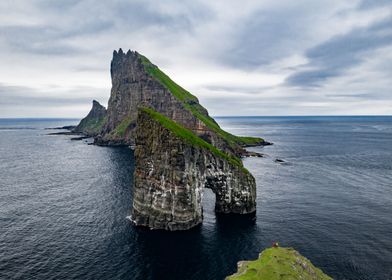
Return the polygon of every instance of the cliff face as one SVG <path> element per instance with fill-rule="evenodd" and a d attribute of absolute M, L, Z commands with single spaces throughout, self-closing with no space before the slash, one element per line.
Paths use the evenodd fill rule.
<path fill-rule="evenodd" d="M 120 48 L 119 52 L 114 51 L 111 66 L 112 88 L 108 106 L 108 117 L 102 131 L 102 137 L 99 143 L 117 144 L 115 143 L 133 144 L 134 140 L 133 134 L 136 122 L 138 107 L 143 106 L 151 107 L 177 122 L 191 129 L 203 129 L 203 124 L 182 106 L 181 102 L 177 100 L 173 94 L 146 71 L 140 56 L 137 52 L 128 51 L 125 55 Z"/>
<path fill-rule="evenodd" d="M 216 212 L 245 214 L 254 212 L 256 208 L 255 198 L 256 194 L 255 178 L 243 167 L 239 159 L 222 152 L 195 135 L 189 130 L 168 119 L 151 109 L 141 109 L 137 118 L 137 126 L 134 132 L 136 146 L 135 153 L 135 179 L 131 219 L 135 224 L 149 227 L 154 229 L 181 230 L 188 229 L 202 222 L 203 217 L 202 204 L 203 187 L 211 188 L 216 196 Z"/>
<path fill-rule="evenodd" d="M 260 138 L 238 137 L 230 134 L 222 130 L 219 126 L 208 114 L 207 110 L 199 104 L 198 99 L 175 83 L 157 67 L 151 63 L 148 59 L 136 52 L 130 51 L 124 53 L 120 48 L 119 52 L 114 51 L 111 66 L 112 88 L 108 106 L 107 119 L 101 131 L 100 136 L 96 138 L 96 143 L 103 145 L 118 145 L 122 144 L 129 145 L 134 143 L 134 132 L 136 125 L 137 113 L 137 109 L 142 106 L 149 107 L 171 119 L 177 123 L 191 130 L 196 134 L 215 146 L 229 153 L 239 156 L 246 152 L 241 146 L 261 144 L 267 143 Z"/>
<path fill-rule="evenodd" d="M 105 108 L 95 100 L 93 100 L 93 103 L 92 108 L 86 117 L 81 120 L 79 124 L 75 127 L 73 131 L 76 132 L 82 133 L 88 136 L 94 136 L 98 135 L 101 131 L 106 119 L 106 116 L 107 112 Z"/>
<path fill-rule="evenodd" d="M 244 168 L 240 157 L 247 153 L 243 147 L 264 144 L 269 144 L 260 138 L 235 136 L 221 129 L 214 119 L 210 117 L 206 109 L 200 105 L 198 99 L 173 81 L 145 57 L 135 52 L 129 51 L 125 53 L 121 50 L 114 51 L 111 66 L 112 88 L 107 111 L 97 102 L 93 101 L 93 108 L 85 119 L 81 121 L 75 131 L 94 136 L 95 143 L 101 145 L 136 145 L 135 154 L 135 177 L 133 204 L 131 219 L 135 224 L 156 229 L 177 230 L 188 229 L 202 222 L 203 217 L 202 204 L 203 189 L 206 187 L 212 189 L 216 196 L 216 212 L 244 214 L 256 211 L 256 187 L 254 177 Z"/>

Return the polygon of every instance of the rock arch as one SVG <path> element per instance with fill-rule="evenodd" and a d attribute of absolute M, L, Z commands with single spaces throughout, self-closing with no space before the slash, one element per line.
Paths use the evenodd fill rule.
<path fill-rule="evenodd" d="M 140 110 L 135 133 L 135 159 L 136 163 L 134 180 L 133 201 L 131 219 L 136 225 L 148 227 L 154 229 L 177 230 L 184 230 L 189 229 L 201 223 L 203 219 L 202 196 L 204 187 L 212 189 L 216 196 L 216 212 L 245 214 L 254 212 L 256 208 L 256 186 L 254 177 L 243 167 L 241 162 L 237 159 L 222 155 L 212 147 L 192 143 L 192 139 L 183 138 L 178 132 L 168 128 L 146 111 Z"/>

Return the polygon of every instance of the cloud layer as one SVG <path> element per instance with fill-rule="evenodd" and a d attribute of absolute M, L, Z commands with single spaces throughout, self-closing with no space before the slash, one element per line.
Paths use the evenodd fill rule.
<path fill-rule="evenodd" d="M 147 1 L 37 0 L 4 0 L 0 5 L 0 117 L 81 117 L 88 112 L 93 97 L 106 105 L 110 91 L 110 78 L 109 68 L 112 51 L 119 48 L 136 50 L 146 55 L 175 80 L 195 94 L 213 115 L 309 115 L 392 114 L 392 29 L 392 2 L 383 0 L 343 1 L 339 0 L 257 1 L 245 0 L 238 2 L 196 0 L 192 1 Z"/>

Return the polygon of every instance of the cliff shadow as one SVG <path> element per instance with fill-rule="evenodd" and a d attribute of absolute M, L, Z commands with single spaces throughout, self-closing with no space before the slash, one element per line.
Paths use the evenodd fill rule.
<path fill-rule="evenodd" d="M 225 214 L 216 212 L 216 194 L 209 188 L 203 188 L 203 198 L 202 202 L 203 210 L 203 217 L 204 215 L 203 223 L 205 226 L 211 223 L 215 223 L 217 229 L 227 230 L 231 230 L 234 228 L 242 229 L 251 227 L 255 226 L 256 222 L 256 212 L 248 214 Z"/>
<path fill-rule="evenodd" d="M 216 217 L 216 222 L 218 230 L 223 230 L 244 229 L 254 227 L 256 224 L 256 212 L 252 212 L 254 213 L 246 214 L 229 214 L 215 213 Z"/>
<path fill-rule="evenodd" d="M 151 230 L 147 228 L 134 228 L 134 237 L 137 244 L 137 254 L 138 258 L 144 265 L 140 269 L 139 275 L 140 279 L 206 279 L 205 277 L 212 268 L 206 258 L 209 254 L 209 250 L 205 245 L 205 238 L 202 233 L 202 226 L 200 225 L 185 231 Z"/>

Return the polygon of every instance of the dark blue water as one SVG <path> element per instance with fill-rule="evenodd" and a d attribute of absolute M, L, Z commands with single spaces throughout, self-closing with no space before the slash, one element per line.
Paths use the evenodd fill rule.
<path fill-rule="evenodd" d="M 125 217 L 131 212 L 133 157 L 131 149 L 98 147 L 79 141 L 70 141 L 70 136 L 48 136 L 49 131 L 42 128 L 76 123 L 76 120 L 0 120 L 0 279 L 221 279 L 235 271 L 237 260 L 256 258 L 259 252 L 275 241 L 295 248 L 336 279 L 392 279 L 392 117 L 265 117 L 261 118 L 217 118 L 223 127 L 236 134 L 262 136 L 276 145 L 252 149 L 269 155 L 264 158 L 247 158 L 244 163 L 257 179 L 257 219 L 217 216 L 213 212 L 214 198 L 210 191 L 205 194 L 205 219 L 202 226 L 187 232 L 166 233 L 134 228 Z M 287 164 L 274 163 L 276 157 L 285 160 Z"/>

